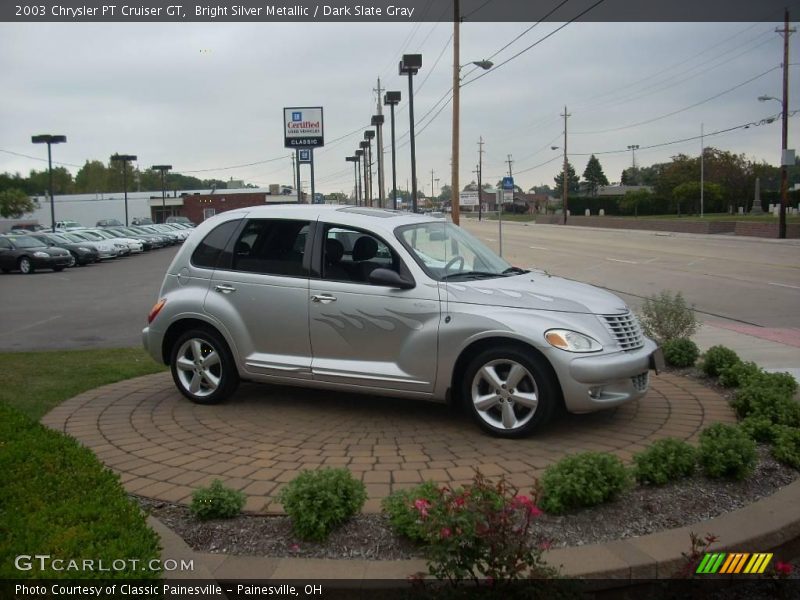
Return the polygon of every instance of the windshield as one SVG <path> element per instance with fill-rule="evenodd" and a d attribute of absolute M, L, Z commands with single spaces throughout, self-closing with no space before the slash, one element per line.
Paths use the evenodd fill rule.
<path fill-rule="evenodd" d="M 57 243 L 70 243 L 70 240 L 65 237 L 65 236 L 57 234 L 50 234 L 46 237 L 50 240 Z"/>
<path fill-rule="evenodd" d="M 439 221 L 416 224 L 400 227 L 396 231 L 396 236 L 406 247 L 429 276 L 436 280 L 465 279 L 489 277 L 501 277 L 520 272 L 466 231 L 450 223 Z"/>
<path fill-rule="evenodd" d="M 84 237 L 76 233 L 68 233 L 64 234 L 65 239 L 66 238 L 70 241 L 78 243 L 81 243 L 88 240 Z"/>
<path fill-rule="evenodd" d="M 42 241 L 30 236 L 11 237 L 10 239 L 17 248 L 25 248 L 46 247 L 46 244 L 42 242 Z"/>

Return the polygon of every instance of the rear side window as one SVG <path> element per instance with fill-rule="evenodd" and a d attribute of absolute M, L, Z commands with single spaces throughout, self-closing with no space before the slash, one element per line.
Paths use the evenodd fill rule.
<path fill-rule="evenodd" d="M 224 223 L 218 226 L 208 233 L 201 243 L 197 247 L 192 255 L 191 262 L 194 266 L 212 269 L 216 267 L 223 252 L 229 240 L 240 224 L 240 220 L 232 220 Z"/>
<path fill-rule="evenodd" d="M 234 245 L 233 270 L 259 273 L 271 275 L 298 276 L 308 276 L 304 263 L 304 255 L 309 226 L 308 221 L 268 219 L 255 219 L 248 222 Z"/>

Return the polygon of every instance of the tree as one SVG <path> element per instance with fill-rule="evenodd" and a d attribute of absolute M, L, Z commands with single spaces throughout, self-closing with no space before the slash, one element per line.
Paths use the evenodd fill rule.
<path fill-rule="evenodd" d="M 27 191 L 32 194 L 49 194 L 50 186 L 50 176 L 48 170 L 39 171 L 31 170 L 28 179 Z M 53 190 L 55 194 L 66 194 L 73 192 L 73 181 L 71 173 L 65 167 L 56 167 L 52 169 L 53 181 Z"/>
<path fill-rule="evenodd" d="M 605 186 L 609 185 L 609 182 L 603 171 L 602 167 L 598 159 L 592 154 L 583 173 L 583 177 L 588 184 L 590 195 L 596 196 L 599 186 Z"/>
<path fill-rule="evenodd" d="M 676 202 L 678 215 L 680 212 L 681 205 L 685 206 L 686 211 L 696 214 L 700 213 L 700 181 L 692 181 L 686 182 L 675 187 L 672 195 Z M 704 182 L 703 189 L 703 196 L 704 202 L 711 206 L 718 204 L 723 194 L 722 186 L 718 184 L 709 182 Z"/>
<path fill-rule="evenodd" d="M 567 165 L 568 169 L 568 189 L 570 193 L 575 193 L 579 191 L 579 179 L 576 174 L 573 166 L 568 161 Z M 554 195 L 561 197 L 563 194 L 563 168 L 562 171 L 554 178 L 555 184 Z"/>
<path fill-rule="evenodd" d="M 78 193 L 95 193 L 107 191 L 106 185 L 107 179 L 107 170 L 105 166 L 102 162 L 96 160 L 90 161 L 87 160 L 77 173 L 75 179 L 75 191 Z"/>
<path fill-rule="evenodd" d="M 633 214 L 634 216 L 638 216 L 639 209 L 646 209 L 647 207 L 653 199 L 653 194 L 649 191 L 644 189 L 633 191 L 628 191 L 619 201 L 619 209 L 622 214 Z"/>
<path fill-rule="evenodd" d="M 0 216 L 7 218 L 20 218 L 23 214 L 32 212 L 36 207 L 34 202 L 23 190 L 16 188 L 11 188 L 0 192 Z"/>
<path fill-rule="evenodd" d="M 438 202 L 446 203 L 451 201 L 452 195 L 451 186 L 446 184 L 441 187 L 440 193 L 437 198 Z"/>
<path fill-rule="evenodd" d="M 334 192 L 326 195 L 326 202 L 329 204 L 348 204 L 350 203 L 349 199 L 347 195 L 341 192 Z"/>

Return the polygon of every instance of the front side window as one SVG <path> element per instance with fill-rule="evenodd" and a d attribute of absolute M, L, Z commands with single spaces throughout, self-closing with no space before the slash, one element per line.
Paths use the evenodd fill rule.
<path fill-rule="evenodd" d="M 403 243 L 426 273 L 435 280 L 457 279 L 469 279 L 501 277 L 523 271 L 511 266 L 469 233 L 451 223 L 437 222 L 429 222 L 399 227 L 396 231 L 397 238 Z"/>
<path fill-rule="evenodd" d="M 18 236 L 20 237 L 11 238 L 14 246 L 18 248 L 29 248 L 46 247 L 46 244 L 42 242 L 42 241 L 30 236 Z"/>
<path fill-rule="evenodd" d="M 246 224 L 234 246 L 232 266 L 233 270 L 275 275 L 294 276 L 308 276 L 304 263 L 305 248 L 308 235 L 309 225 L 308 221 L 267 219 L 253 219 Z"/>

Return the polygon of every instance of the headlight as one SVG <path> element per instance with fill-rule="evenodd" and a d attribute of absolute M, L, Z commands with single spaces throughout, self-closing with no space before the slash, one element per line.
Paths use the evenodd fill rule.
<path fill-rule="evenodd" d="M 46 253 L 41 251 L 37 251 L 33 253 L 33 256 L 39 258 L 48 258 L 49 256 L 50 255 Z"/>
<path fill-rule="evenodd" d="M 89 252 L 91 251 L 87 248 L 83 247 L 78 247 L 78 251 L 83 252 Z"/>
<path fill-rule="evenodd" d="M 592 338 L 583 334 L 568 330 L 553 329 L 546 332 L 544 338 L 553 346 L 560 349 L 571 352 L 582 353 L 598 352 L 602 350 L 602 345 Z"/>

